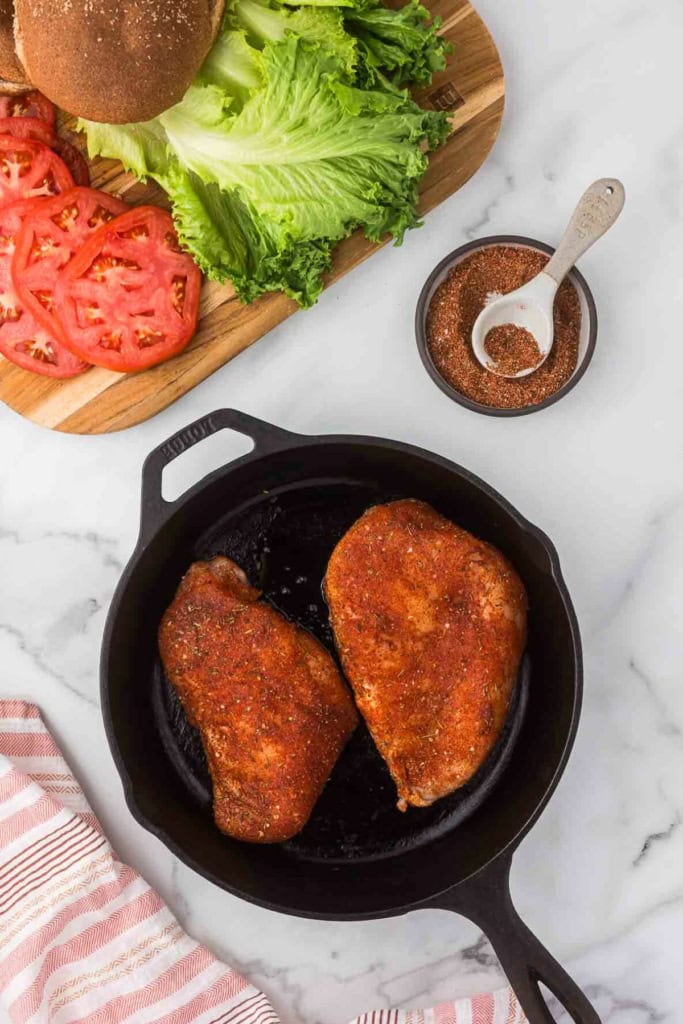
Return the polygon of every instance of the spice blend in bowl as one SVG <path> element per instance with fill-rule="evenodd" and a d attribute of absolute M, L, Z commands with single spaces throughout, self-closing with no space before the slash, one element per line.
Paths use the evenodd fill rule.
<path fill-rule="evenodd" d="M 434 366 L 450 386 L 476 403 L 501 409 L 516 409 L 540 404 L 557 392 L 569 381 L 577 366 L 582 315 L 578 292 L 569 278 L 559 288 L 554 305 L 554 344 L 544 363 L 530 374 L 519 378 L 504 378 L 481 366 L 472 351 L 471 336 L 474 322 L 489 297 L 507 293 L 520 287 L 539 273 L 548 261 L 548 256 L 532 248 L 501 244 L 486 246 L 472 252 L 455 265 L 434 292 L 427 312 L 426 323 L 427 344 Z M 528 354 L 511 352 L 509 356 L 513 364 L 513 372 L 533 364 L 533 350 L 530 363 Z M 502 344 L 492 353 L 487 337 L 487 350 L 501 368 Z"/>

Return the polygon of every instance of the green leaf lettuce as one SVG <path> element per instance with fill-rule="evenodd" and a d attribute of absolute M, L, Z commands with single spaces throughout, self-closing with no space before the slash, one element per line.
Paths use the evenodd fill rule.
<path fill-rule="evenodd" d="M 400 243 L 406 229 L 417 225 L 417 187 L 427 165 L 425 151 L 445 138 L 447 127 L 444 115 L 422 110 L 399 85 L 408 73 L 417 78 L 430 75 L 431 32 L 412 0 L 402 12 L 390 12 L 371 3 L 356 7 L 325 4 L 287 8 L 250 0 L 237 0 L 229 8 L 220 37 L 184 100 L 149 123 L 121 126 L 85 122 L 90 153 L 117 158 L 138 177 L 155 179 L 168 191 L 181 240 L 211 278 L 231 281 L 242 299 L 249 302 L 265 291 L 281 289 L 305 307 L 316 300 L 335 244 L 359 226 L 372 241 L 390 234 Z M 395 54 L 409 54 L 403 64 Z M 382 30 L 374 33 L 368 19 Z"/>

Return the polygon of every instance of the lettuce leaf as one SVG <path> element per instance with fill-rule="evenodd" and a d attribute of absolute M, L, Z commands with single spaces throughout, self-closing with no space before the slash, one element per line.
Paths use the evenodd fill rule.
<path fill-rule="evenodd" d="M 444 69 L 452 46 L 438 34 L 441 18 L 431 19 L 429 12 L 418 0 L 409 0 L 401 9 L 386 8 L 380 0 L 344 0 L 331 6 L 326 0 L 307 0 L 308 6 L 288 7 L 285 0 L 238 0 L 229 10 L 228 20 L 231 27 L 245 29 L 251 43 L 258 46 L 266 41 L 280 41 L 288 30 L 312 42 L 319 42 L 333 50 L 346 66 L 355 83 L 397 89 L 407 84 L 428 85 L 434 73 Z"/>
<path fill-rule="evenodd" d="M 346 30 L 343 16 L 339 9 L 330 7 L 311 8 L 303 7 L 292 9 L 271 6 L 262 0 L 237 0 L 230 9 L 230 23 L 245 31 L 251 43 L 258 47 L 268 42 L 282 41 L 289 32 L 309 42 L 319 44 L 333 53 L 339 60 L 351 80 L 354 76 L 358 57 L 358 43 Z"/>
<path fill-rule="evenodd" d="M 281 290 L 304 307 L 310 306 L 317 298 L 322 288 L 322 275 L 330 269 L 334 242 L 329 239 L 316 239 L 295 243 L 246 207 L 236 192 L 223 192 L 214 184 L 207 184 L 195 175 L 177 170 L 166 186 L 173 199 L 173 212 L 180 240 L 192 253 L 199 266 L 210 278 L 220 281 L 230 279 L 237 293 L 244 302 L 251 302 L 264 292 Z"/>
<path fill-rule="evenodd" d="M 200 70 L 196 84 L 215 86 L 242 103 L 248 98 L 252 90 L 260 87 L 264 81 L 259 52 L 249 45 L 244 31 L 238 29 L 233 31 L 222 31 Z"/>
<path fill-rule="evenodd" d="M 172 159 L 168 149 L 168 140 L 162 125 L 156 120 L 133 125 L 119 124 L 109 124 L 81 120 L 78 124 L 79 129 L 87 132 L 88 151 L 91 158 L 99 156 L 119 160 L 127 171 L 144 181 L 159 174 L 163 174 L 168 168 Z"/>
<path fill-rule="evenodd" d="M 417 185 L 427 165 L 425 152 L 447 137 L 446 116 L 421 109 L 399 85 L 409 66 L 416 75 L 426 75 L 437 51 L 415 1 L 409 3 L 412 12 L 398 19 L 374 0 L 355 0 L 354 6 L 320 3 L 290 7 L 262 0 L 235 0 L 229 6 L 219 38 L 196 79 L 181 102 L 146 124 L 108 125 L 84 122 L 90 154 L 117 158 L 139 178 L 154 178 L 169 194 L 180 239 L 210 278 L 231 281 L 240 297 L 247 302 L 268 290 L 282 290 L 305 307 L 316 301 L 336 243 L 360 226 L 372 241 L 391 234 L 399 245 L 406 229 L 417 226 Z M 349 31 L 351 15 L 356 19 L 353 32 Z M 402 64 L 394 52 L 405 54 Z"/>
<path fill-rule="evenodd" d="M 429 137 L 434 115 L 424 111 L 404 96 L 358 89 L 345 83 L 341 67 L 332 55 L 290 33 L 282 42 L 267 45 L 262 52 L 265 80 L 263 88 L 255 90 L 237 116 L 217 118 L 201 87 L 195 87 L 183 101 L 159 117 L 178 163 L 206 183 L 213 183 L 226 192 L 237 191 L 245 205 L 293 240 L 339 239 L 361 224 L 369 238 L 376 239 L 390 231 L 399 241 L 407 227 L 416 225 L 417 184 L 427 165 L 420 144 Z"/>
<path fill-rule="evenodd" d="M 430 21 L 430 14 L 418 0 L 410 0 L 401 9 L 391 11 L 380 3 L 344 11 L 344 23 L 347 30 L 355 36 L 359 45 L 359 57 L 361 81 L 372 85 L 388 77 L 393 85 L 400 87 L 409 83 L 422 86 L 430 84 L 434 73 L 444 69 L 451 46 L 437 33 L 442 22 L 438 17 Z"/>

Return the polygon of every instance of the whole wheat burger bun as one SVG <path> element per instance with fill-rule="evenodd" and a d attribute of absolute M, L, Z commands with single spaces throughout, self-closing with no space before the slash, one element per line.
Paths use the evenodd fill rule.
<path fill-rule="evenodd" d="M 149 120 L 180 100 L 197 72 L 213 42 L 220 22 L 222 0 L 15 0 L 16 15 L 15 32 L 18 54 L 31 82 L 58 106 L 74 115 L 97 121 L 120 123 Z"/>
<path fill-rule="evenodd" d="M 27 84 L 26 74 L 16 54 L 14 30 L 14 5 L 13 0 L 0 0 L 0 92 L 17 92 L 25 91 Z"/>

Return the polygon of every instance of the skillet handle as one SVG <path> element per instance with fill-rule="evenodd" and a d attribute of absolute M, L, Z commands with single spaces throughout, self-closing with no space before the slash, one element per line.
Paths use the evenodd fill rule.
<path fill-rule="evenodd" d="M 177 457 L 195 445 L 222 429 L 231 429 L 254 440 L 254 452 L 260 454 L 288 447 L 301 440 L 301 436 L 287 431 L 235 409 L 221 409 L 201 417 L 180 430 L 152 451 L 144 461 L 142 472 L 141 519 L 138 543 L 142 543 L 158 529 L 181 498 L 171 503 L 162 497 L 162 477 L 164 468 Z"/>
<path fill-rule="evenodd" d="M 512 902 L 509 885 L 509 875 L 512 859 L 512 854 L 504 854 L 477 874 L 452 890 L 452 901 L 444 894 L 435 903 L 443 909 L 452 909 L 466 916 L 481 928 L 489 939 L 504 971 L 530 1024 L 555 1024 L 556 1018 L 552 1015 L 538 984 L 545 985 L 576 1024 L 601 1024 L 599 1016 L 583 992 L 520 918 Z"/>

